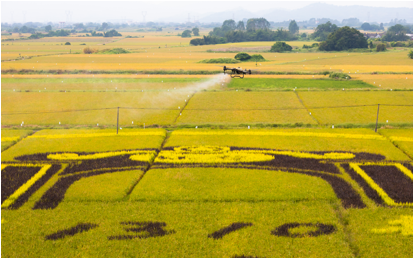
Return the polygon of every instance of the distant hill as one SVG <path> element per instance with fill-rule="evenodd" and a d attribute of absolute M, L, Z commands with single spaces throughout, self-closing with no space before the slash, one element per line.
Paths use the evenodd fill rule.
<path fill-rule="evenodd" d="M 380 7 L 360 6 L 356 5 L 352 6 L 337 6 L 332 4 L 320 3 L 314 3 L 295 10 L 273 9 L 254 13 L 241 8 L 210 14 L 200 18 L 199 21 L 203 23 L 220 22 L 220 23 L 228 19 L 232 19 L 234 14 L 236 22 L 237 21 L 244 19 L 264 17 L 269 21 L 279 22 L 289 20 L 305 21 L 314 18 L 328 18 L 337 20 L 341 22 L 344 19 L 353 18 L 357 18 L 362 22 L 382 22 L 387 23 L 396 18 L 400 19 L 404 19 L 409 23 L 413 23 L 413 8 L 396 8 Z"/>

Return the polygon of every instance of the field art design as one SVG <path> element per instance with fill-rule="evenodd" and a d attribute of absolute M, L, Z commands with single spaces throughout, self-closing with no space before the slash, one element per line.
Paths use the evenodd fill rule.
<path fill-rule="evenodd" d="M 153 168 L 196 167 L 218 167 L 278 170 L 320 177 L 330 184 L 345 208 L 353 207 L 360 208 L 366 207 L 360 197 L 346 181 L 341 176 L 337 163 L 341 163 L 355 179 L 355 171 L 359 176 L 358 180 L 362 185 L 374 189 L 386 204 L 392 206 L 412 206 L 412 165 L 396 163 L 366 163 L 358 164 L 352 161 L 382 161 L 385 157 L 381 155 L 365 153 L 331 152 L 301 152 L 231 147 L 209 146 L 185 146 L 187 147 L 166 148 L 160 152 L 154 162 Z M 33 209 L 49 209 L 54 208 L 63 200 L 66 190 L 75 182 L 83 178 L 104 174 L 134 169 L 145 170 L 157 155 L 157 150 L 130 150 L 100 153 L 49 153 L 20 156 L 14 159 L 27 163 L 33 162 L 40 163 L 48 163 L 58 161 L 69 163 L 60 174 L 60 178 L 42 197 L 35 205 Z M 2 196 L 2 208 L 8 208 L 22 194 L 26 191 L 51 168 L 51 164 L 24 164 L 3 164 L 1 168 L 6 168 L 2 181 L 5 187 Z M 11 181 L 22 181 L 24 184 L 10 196 L 8 187 Z M 385 169 L 393 175 L 393 182 L 384 179 L 382 171 L 374 169 Z M 9 168 L 13 168 L 12 174 L 18 174 L 18 168 L 22 173 L 21 179 L 16 180 L 10 175 Z M 26 175 L 32 176 L 32 170 L 41 167 L 40 171 L 28 180 Z M 390 198 L 381 186 L 387 190 L 394 199 Z M 60 164 L 54 164 L 55 168 L 60 168 Z M 365 168 L 369 173 L 364 172 L 360 167 Z M 345 160 L 348 164 L 342 164 Z"/>
<path fill-rule="evenodd" d="M 392 143 L 386 137 L 361 130 L 338 130 L 330 132 L 321 130 L 293 130 L 289 131 L 247 130 L 177 130 L 169 138 L 163 130 L 138 131 L 128 130 L 118 135 L 108 132 L 72 130 L 46 130 L 27 137 L 5 151 L 2 166 L 2 240 L 13 241 L 9 236 L 18 218 L 24 223 L 28 214 L 37 228 L 26 225 L 23 229 L 32 233 L 23 242 L 33 242 L 54 254 L 60 254 L 56 247 L 72 255 L 72 249 L 66 244 L 76 241 L 88 246 L 98 239 L 103 244 L 88 251 L 95 256 L 116 256 L 112 253 L 101 254 L 101 246 L 122 247 L 127 241 L 143 247 L 134 252 L 134 256 L 152 256 L 145 251 L 157 251 L 157 257 L 172 255 L 160 248 L 164 243 L 184 257 L 193 256 L 231 257 L 314 256 L 318 257 L 339 256 L 351 257 L 355 254 L 346 241 L 345 231 L 359 235 L 374 235 L 374 241 L 383 239 L 390 235 L 398 235 L 393 244 L 400 245 L 412 242 L 412 233 L 405 229 L 413 226 L 407 219 L 413 205 L 413 163 L 399 151 L 377 152 L 373 149 L 358 149 L 355 143 Z M 337 211 L 348 214 L 357 213 L 382 213 L 382 209 L 394 211 L 388 217 L 366 222 L 368 228 L 365 234 L 344 226 L 337 217 Z M 321 145 L 314 149 L 297 149 L 293 141 L 297 138 L 312 139 Z M 353 146 L 334 150 L 323 140 L 339 139 Z M 221 137 L 243 139 L 238 146 L 217 144 Z M 52 152 L 39 148 L 28 151 L 21 147 L 41 143 Z M 53 226 L 45 226 L 42 222 L 49 217 L 58 217 Z M 78 144 L 85 142 L 96 143 L 95 152 Z M 292 253 L 287 244 L 309 247 Z M 141 148 L 129 148 L 127 138 L 133 138 Z M 340 247 L 334 251 L 315 249 L 319 245 Z M 269 137 L 279 139 L 272 149 L 266 142 Z M 34 255 L 38 252 L 23 249 L 18 255 Z M 275 247 L 268 250 L 255 240 L 263 240 L 267 247 L 277 243 Z M 198 251 L 204 244 L 213 252 Z M 109 139 L 114 139 L 114 144 L 106 146 Z M 116 139 L 123 139 L 125 143 L 117 143 Z M 177 141 L 187 144 L 176 146 Z M 216 222 L 218 209 L 221 216 Z M 399 161 L 387 157 L 400 157 Z M 181 249 L 194 246 L 194 250 Z M 173 245 L 184 242 L 185 246 Z M 130 254 L 127 249 L 122 256 Z M 406 248 L 404 254 L 411 252 Z M 224 249 L 219 243 L 226 244 Z"/>

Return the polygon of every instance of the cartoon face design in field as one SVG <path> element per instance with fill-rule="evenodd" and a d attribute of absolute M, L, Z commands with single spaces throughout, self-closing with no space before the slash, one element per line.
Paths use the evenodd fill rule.
<path fill-rule="evenodd" d="M 59 172 L 59 179 L 43 195 L 36 203 L 33 209 L 53 209 L 62 201 L 68 188 L 75 182 L 83 178 L 129 170 L 145 170 L 158 168 L 162 169 L 186 167 L 217 167 L 276 170 L 292 173 L 296 173 L 319 177 L 329 183 L 337 196 L 341 201 L 344 208 L 362 208 L 366 206 L 358 193 L 342 176 L 346 171 L 364 190 L 367 195 L 378 204 L 385 204 L 391 206 L 412 206 L 412 164 L 404 164 L 396 162 L 383 162 L 385 157 L 377 154 L 346 152 L 342 151 L 310 152 L 286 150 L 248 148 L 220 146 L 180 146 L 164 148 L 160 151 L 154 149 L 136 150 L 125 150 L 95 153 L 73 152 L 44 153 L 21 156 L 14 158 L 21 163 L 2 163 L 2 183 L 10 187 L 2 189 L 2 208 L 17 209 L 26 202 L 31 195 L 54 175 Z"/>

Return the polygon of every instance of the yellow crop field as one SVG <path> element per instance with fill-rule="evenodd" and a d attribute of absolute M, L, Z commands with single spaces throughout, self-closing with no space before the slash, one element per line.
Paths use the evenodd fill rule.
<path fill-rule="evenodd" d="M 295 50 L 290 53 L 272 53 L 266 52 L 274 42 L 246 42 L 199 46 L 190 46 L 189 41 L 193 38 L 183 38 L 176 36 L 174 32 L 124 32 L 124 36 L 107 39 L 102 37 L 55 37 L 29 41 L 24 41 L 2 46 L 2 60 L 17 58 L 19 52 L 23 55 L 31 55 L 35 52 L 42 53 L 73 53 L 68 55 L 46 56 L 23 60 L 3 63 L 2 69 L 10 69 L 53 70 L 57 69 L 68 70 L 80 69 L 85 70 L 201 70 L 215 71 L 220 69 L 215 65 L 221 66 L 226 64 L 207 64 L 198 62 L 205 59 L 234 58 L 235 53 L 227 53 L 222 50 L 237 49 L 242 52 L 245 47 L 247 53 L 251 49 L 262 49 L 260 53 L 268 62 L 258 62 L 257 67 L 255 62 L 245 62 L 231 66 L 236 66 L 264 71 L 301 72 L 339 71 L 355 75 L 360 73 L 381 72 L 412 72 L 412 63 L 407 57 L 407 51 L 390 51 L 382 53 L 346 53 L 342 52 L 330 53 L 308 53 Z M 122 48 L 134 52 L 128 54 L 112 55 L 92 54 L 88 55 L 75 53 L 81 53 L 86 46 L 97 49 Z M 290 42 L 290 46 L 301 48 L 304 42 Z M 124 38 L 128 35 L 133 36 L 144 36 L 144 38 Z M 71 46 L 63 45 L 67 41 L 71 42 Z M 310 45 L 313 42 L 305 42 Z M 250 52 L 251 55 L 257 52 Z"/>
<path fill-rule="evenodd" d="M 384 89 L 413 89 L 413 75 L 411 74 L 373 74 L 375 75 L 369 74 L 358 74 L 354 76 L 351 78 L 364 81 L 368 83 Z"/>
<path fill-rule="evenodd" d="M 226 129 L 215 130 L 193 129 L 177 130 L 172 133 L 165 147 L 207 145 L 218 146 L 252 147 L 269 148 L 281 150 L 316 151 L 325 151 L 329 150 L 346 151 L 351 148 L 356 152 L 379 153 L 384 155 L 389 160 L 409 160 L 409 158 L 400 150 L 393 145 L 387 139 L 368 129 L 279 129 L 259 130 L 247 129 L 224 130 Z"/>
<path fill-rule="evenodd" d="M 233 91 L 231 92 L 205 92 L 197 93 L 190 101 L 177 121 L 180 124 L 224 124 L 228 123 L 232 124 L 249 123 L 305 123 L 314 124 L 316 123 L 307 113 L 294 93 L 290 92 L 269 93 L 251 92 L 239 92 Z M 294 110 L 276 110 L 284 107 L 297 108 L 301 108 Z"/>
<path fill-rule="evenodd" d="M 70 79 L 81 78 L 131 78 L 135 79 L 162 78 L 191 78 L 195 79 L 202 78 L 212 78 L 216 75 L 194 75 L 172 74 L 159 74 L 155 75 L 139 74 L 48 74 L 50 75 L 42 74 L 5 74 L 0 78 L 23 79 L 39 79 L 60 78 L 64 79 L 66 78 Z M 290 75 L 292 76 L 284 75 L 251 75 L 251 77 L 259 77 L 272 78 L 274 77 L 289 78 L 301 77 L 306 78 L 312 78 L 312 75 Z M 325 77 L 323 76 L 315 75 L 315 78 Z"/>
<path fill-rule="evenodd" d="M 119 118 L 121 126 L 130 126 L 148 124 L 146 125 L 159 124 L 172 124 L 181 111 L 177 108 L 185 106 L 185 100 L 190 92 L 179 91 L 172 93 L 165 92 L 137 92 L 132 95 L 127 92 L 113 92 L 109 93 L 101 92 L 58 92 L 2 93 L 2 125 L 20 125 L 23 121 L 25 125 L 49 124 L 56 125 L 75 125 L 116 125 L 117 113 L 116 107 L 122 107 L 145 108 L 143 109 L 121 109 Z M 95 110 L 61 113 L 36 113 L 37 111 L 41 112 L 109 108 L 114 108 L 109 110 Z"/>
<path fill-rule="evenodd" d="M 399 92 L 384 91 L 366 92 L 350 92 L 346 91 L 336 92 L 299 92 L 298 93 L 304 104 L 311 111 L 313 116 L 321 123 L 325 124 L 330 123 L 376 123 L 377 104 L 402 105 L 410 105 L 408 106 L 380 106 L 379 123 L 411 123 L 413 119 L 413 115 L 412 104 L 413 104 L 412 93 L 403 91 Z M 372 105 L 365 107 L 346 107 L 313 109 L 310 107 L 333 106 L 352 106 L 354 105 Z"/>

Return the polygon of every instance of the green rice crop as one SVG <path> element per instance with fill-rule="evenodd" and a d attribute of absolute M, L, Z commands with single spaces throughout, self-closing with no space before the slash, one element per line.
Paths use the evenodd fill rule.
<path fill-rule="evenodd" d="M 131 194 L 130 200 L 135 201 L 215 201 L 232 201 L 236 202 L 243 201 L 274 201 L 327 200 L 335 201 L 337 199 L 332 189 L 328 183 L 318 177 L 309 176 L 278 171 L 219 168 L 178 168 L 176 169 L 157 169 L 149 170 L 139 184 Z"/>
<path fill-rule="evenodd" d="M 333 89 L 343 89 L 366 88 L 377 88 L 374 86 L 358 80 L 345 81 L 326 79 L 287 79 L 265 78 L 245 78 L 242 80 L 233 80 L 228 84 L 227 88 L 242 89 L 249 89 L 253 90 L 268 89 L 287 89 L 291 90 L 296 89 L 316 89 L 320 90 Z"/>

